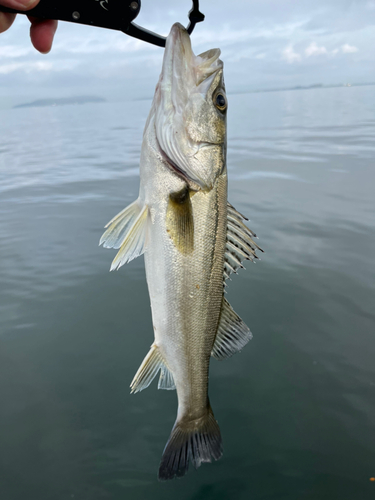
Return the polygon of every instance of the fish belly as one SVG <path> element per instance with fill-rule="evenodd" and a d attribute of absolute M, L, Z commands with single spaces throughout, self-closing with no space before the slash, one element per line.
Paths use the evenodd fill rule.
<path fill-rule="evenodd" d="M 190 196 L 193 227 L 193 243 L 187 251 L 169 230 L 170 192 L 165 190 L 165 183 L 157 182 L 158 189 L 152 191 L 154 200 L 149 206 L 151 220 L 148 229 L 145 257 L 146 274 L 151 303 L 155 342 L 173 375 L 179 399 L 178 419 L 195 420 L 207 412 L 208 404 L 208 371 L 210 356 L 218 325 L 223 293 L 223 274 L 227 219 L 227 178 L 225 174 L 217 178 L 214 188 L 208 192 L 199 191 Z M 186 184 L 180 179 L 181 186 Z M 178 190 L 180 186 L 173 187 Z"/>

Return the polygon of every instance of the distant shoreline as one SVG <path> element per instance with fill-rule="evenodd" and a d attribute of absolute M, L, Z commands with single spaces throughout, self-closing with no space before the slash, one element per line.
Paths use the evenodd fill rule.
<path fill-rule="evenodd" d="M 306 85 L 299 85 L 291 87 L 269 88 L 264 88 L 247 90 L 231 91 L 227 92 L 228 95 L 240 95 L 252 93 L 258 93 L 277 92 L 299 90 L 323 89 L 334 88 L 354 87 L 363 86 L 374 86 L 375 82 L 370 82 L 368 83 L 356 83 L 334 84 L 319 84 L 321 83 Z M 136 101 L 141 101 L 152 100 L 153 96 L 151 94 L 150 96 L 140 97 L 133 99 Z"/>
<path fill-rule="evenodd" d="M 332 88 L 353 87 L 364 86 L 371 86 L 375 85 L 375 82 L 370 82 L 368 83 L 354 83 L 336 84 L 326 85 L 318 83 L 319 84 L 304 85 L 306 86 L 299 85 L 292 87 L 285 87 L 265 89 L 258 89 L 234 92 L 229 92 L 228 94 L 236 95 L 239 94 L 257 93 L 272 92 L 288 91 L 295 90 L 323 89 Z"/>
<path fill-rule="evenodd" d="M 261 93 L 278 92 L 300 90 L 322 89 L 350 87 L 375 86 L 375 82 L 368 82 L 366 83 L 356 83 L 334 84 L 323 84 L 319 83 L 307 85 L 298 85 L 291 87 L 265 88 L 234 91 L 229 91 L 227 95 L 240 95 L 252 93 Z M 108 101 L 102 97 L 94 96 L 74 96 L 76 97 L 40 99 L 30 102 L 14 105 L 12 109 L 31 107 L 38 107 L 59 106 L 76 104 L 97 103 L 103 103 Z M 138 97 L 133 99 L 135 101 L 143 101 L 152 100 L 153 96 Z"/>
<path fill-rule="evenodd" d="M 74 96 L 76 97 L 61 98 L 57 98 L 41 99 L 37 100 L 27 103 L 20 104 L 13 106 L 13 109 L 17 108 L 34 107 L 59 106 L 75 104 L 96 103 L 106 102 L 106 99 L 96 96 Z"/>

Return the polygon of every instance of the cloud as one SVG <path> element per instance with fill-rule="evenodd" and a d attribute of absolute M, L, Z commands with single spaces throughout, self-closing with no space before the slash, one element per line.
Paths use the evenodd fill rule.
<path fill-rule="evenodd" d="M 228 11 L 225 0 L 206 0 L 202 9 L 206 17 L 205 22 L 197 25 L 192 37 L 194 52 L 199 53 L 217 46 L 222 50 L 227 87 L 234 91 L 310 84 L 318 81 L 324 84 L 346 81 L 361 83 L 375 80 L 375 0 L 356 2 L 349 0 L 299 0 L 285 0 L 281 9 L 279 0 L 244 0 Z M 163 51 L 115 30 L 106 30 L 73 23 L 60 23 L 51 53 L 47 55 L 38 54 L 30 44 L 28 19 L 24 16 L 18 16 L 11 29 L 0 35 L 0 95 L 30 93 L 38 97 L 46 92 L 63 96 L 72 92 L 85 93 L 84 89 L 95 86 L 98 95 L 115 95 L 120 98 L 152 96 L 161 67 Z M 169 0 L 142 0 L 141 13 L 136 23 L 163 35 L 167 34 L 173 22 L 178 21 L 186 25 L 189 5 Z"/>
<path fill-rule="evenodd" d="M 307 57 L 309 57 L 317 55 L 327 54 L 328 52 L 326 48 L 326 47 L 317 45 L 316 42 L 312 42 L 305 50 L 305 53 Z"/>
<path fill-rule="evenodd" d="M 17 45 L 13 44 L 9 44 L 7 45 L 1 45 L 0 48 L 0 58 L 9 58 L 13 59 L 22 57 L 27 56 L 34 53 L 34 50 L 31 46 L 31 44 L 22 46 Z"/>
<path fill-rule="evenodd" d="M 282 54 L 281 58 L 288 63 L 291 64 L 305 60 L 307 63 L 307 59 L 313 56 L 320 56 L 322 55 L 330 57 L 335 56 L 340 52 L 340 49 L 342 53 L 346 54 L 358 52 L 358 48 L 347 43 L 343 44 L 340 48 L 328 49 L 323 45 L 319 45 L 315 42 L 311 42 L 305 49 L 303 52 L 296 52 L 294 49 L 293 43 L 284 48 L 281 53 Z"/>
<path fill-rule="evenodd" d="M 282 59 L 286 61 L 290 64 L 301 61 L 301 56 L 300 54 L 295 52 L 292 45 L 288 45 L 282 52 Z"/>
<path fill-rule="evenodd" d="M 358 48 L 354 46 L 352 46 L 346 43 L 347 44 L 342 45 L 342 52 L 345 53 L 354 53 L 358 51 Z"/>
<path fill-rule="evenodd" d="M 34 62 L 18 62 L 0 65 L 0 74 L 8 74 L 16 71 L 21 70 L 25 71 L 26 73 L 30 73 L 34 71 L 50 71 L 53 65 L 49 62 L 38 61 Z"/>

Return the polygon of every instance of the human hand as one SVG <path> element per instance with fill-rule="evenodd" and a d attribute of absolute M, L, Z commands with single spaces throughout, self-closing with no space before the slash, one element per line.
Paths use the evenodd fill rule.
<path fill-rule="evenodd" d="M 57 28 L 57 20 L 41 20 L 28 15 L 28 17 L 31 23 L 30 32 L 31 41 L 36 50 L 42 53 L 48 53 L 51 49 L 54 35 Z M 29 10 L 33 8 L 38 4 L 39 0 L 0 0 L 0 4 L 6 7 L 19 10 Z M 0 11 L 0 33 L 4 32 L 13 24 L 16 14 L 8 13 Z"/>

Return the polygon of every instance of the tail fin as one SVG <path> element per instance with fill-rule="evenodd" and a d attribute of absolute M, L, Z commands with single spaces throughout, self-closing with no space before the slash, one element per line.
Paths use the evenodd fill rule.
<path fill-rule="evenodd" d="M 200 466 L 202 462 L 211 462 L 212 458 L 217 461 L 222 455 L 222 441 L 219 426 L 214 416 L 210 405 L 205 416 L 195 421 L 187 422 L 177 421 L 172 430 L 171 435 L 164 450 L 159 469 L 158 480 L 166 480 L 185 475 L 188 470 L 190 459 L 196 469 Z"/>

